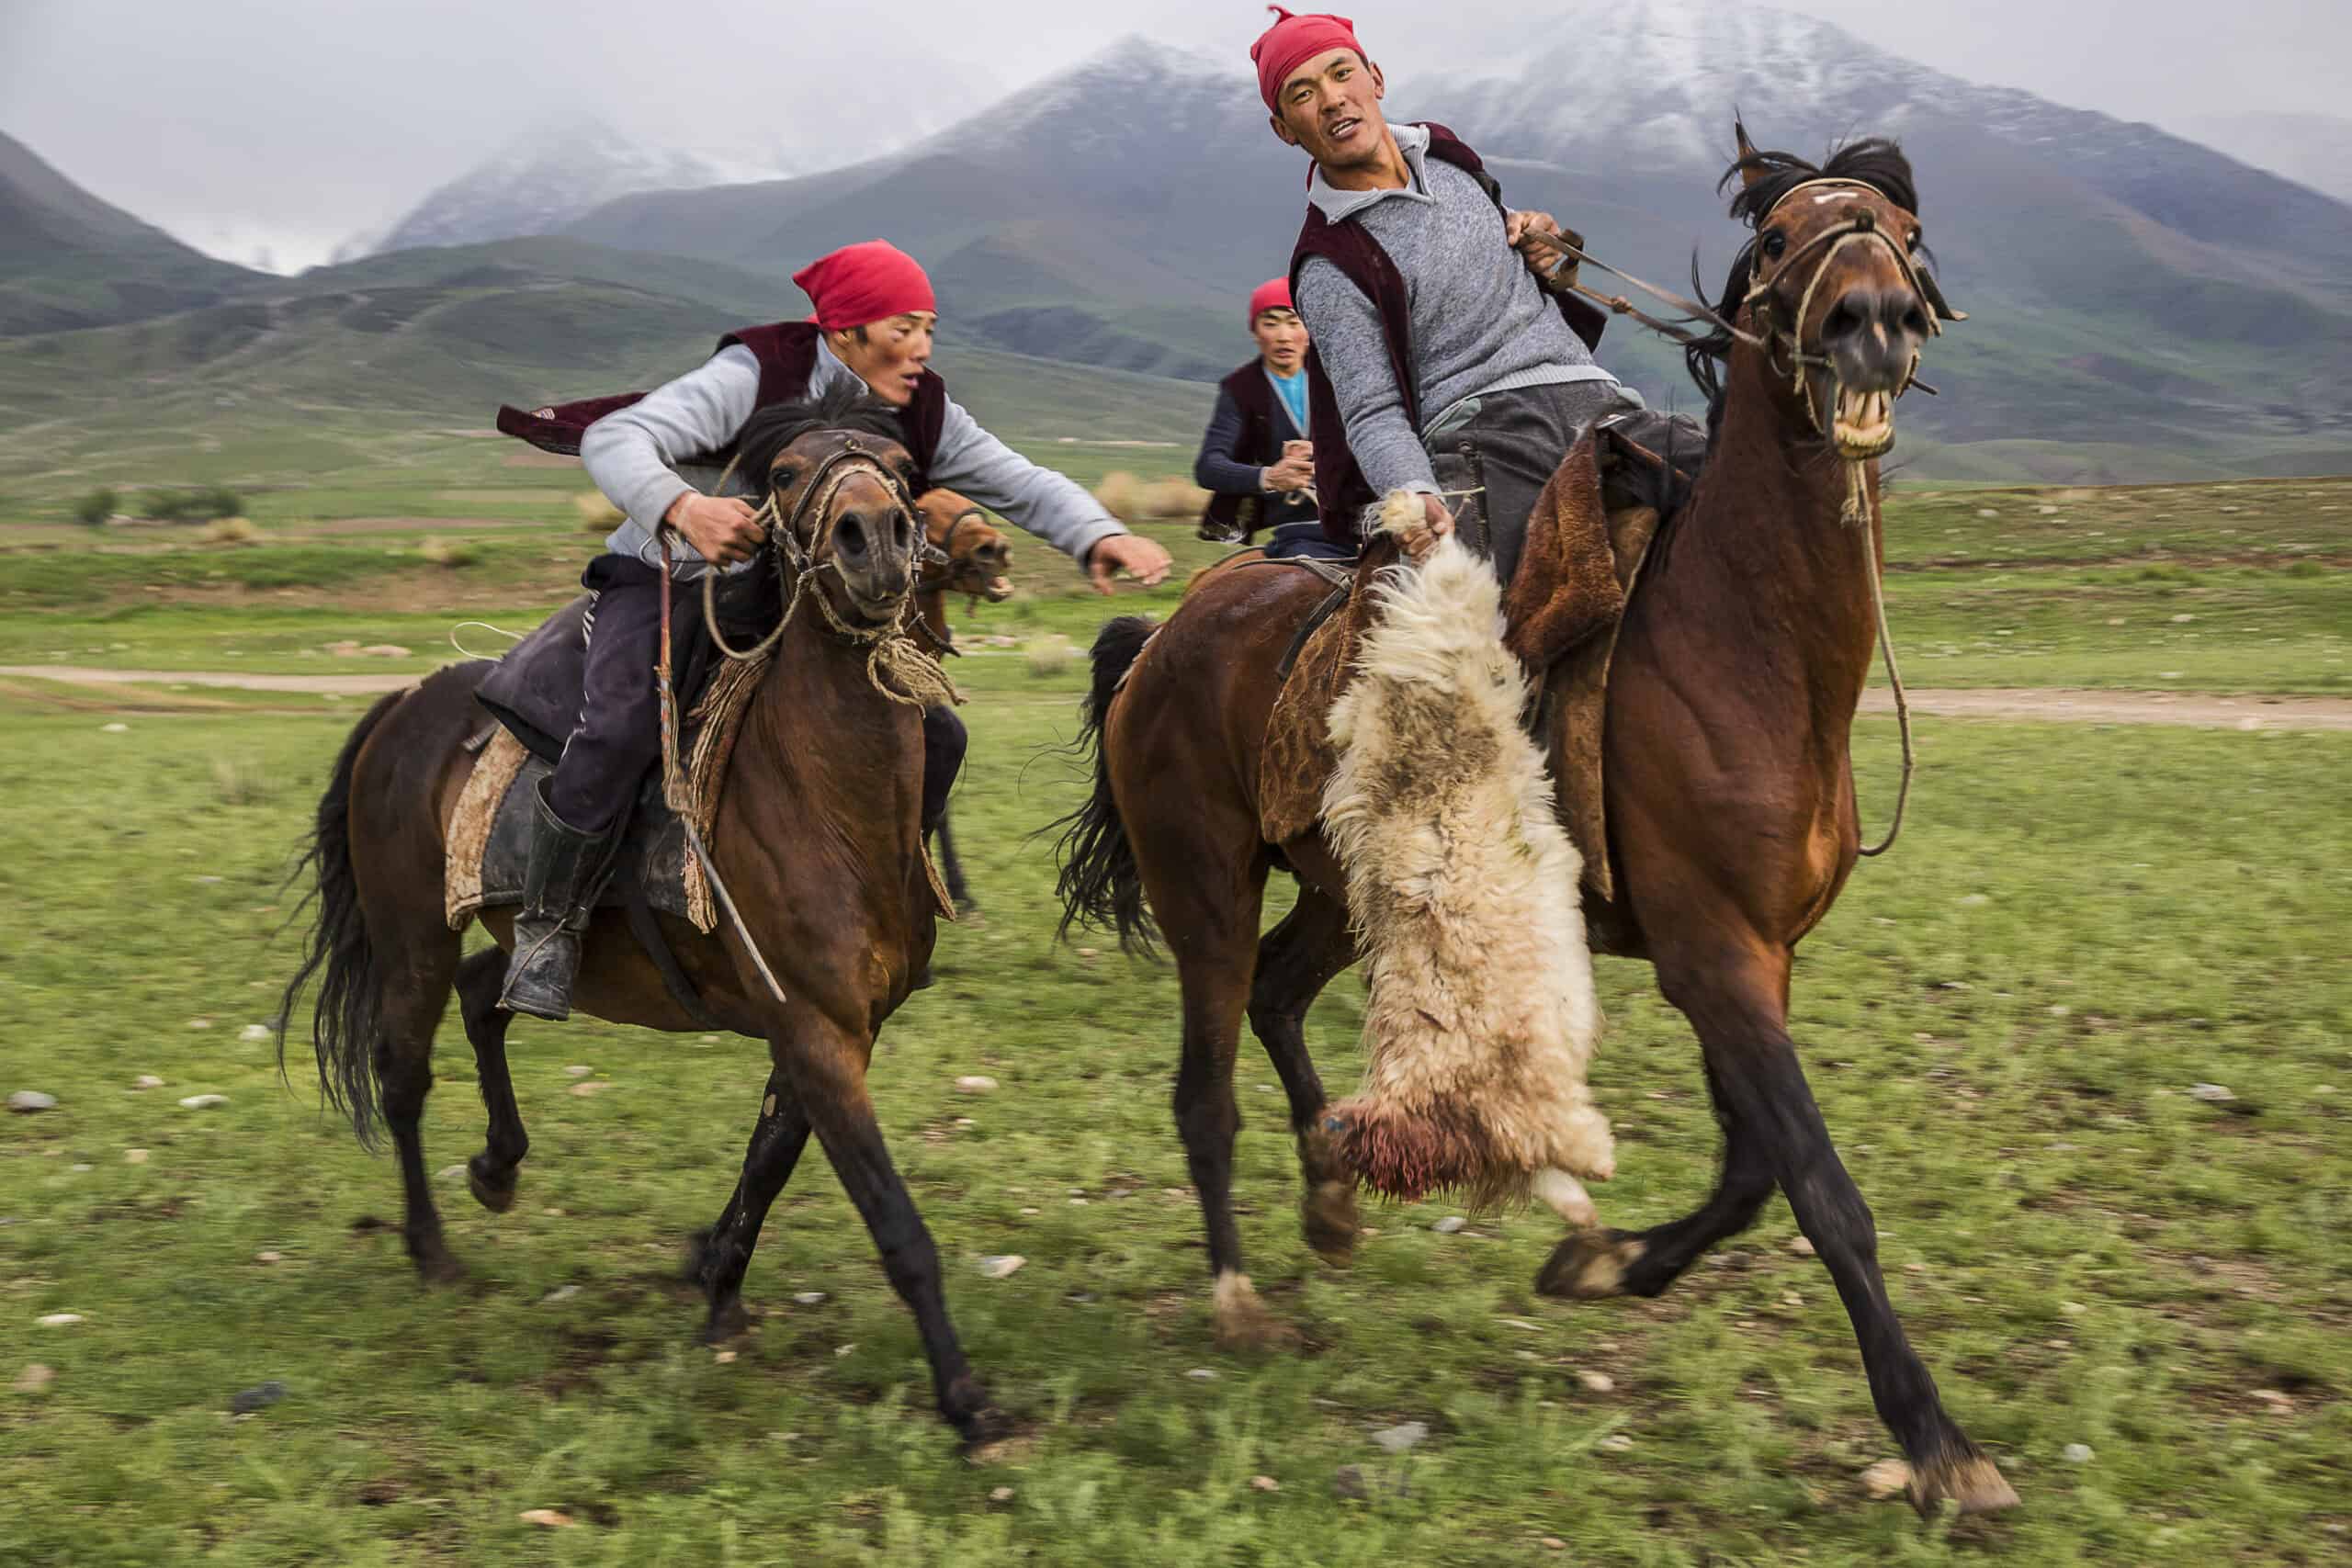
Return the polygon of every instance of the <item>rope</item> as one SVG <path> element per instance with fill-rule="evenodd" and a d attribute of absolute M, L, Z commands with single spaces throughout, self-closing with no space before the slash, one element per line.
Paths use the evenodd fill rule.
<path fill-rule="evenodd" d="M 1902 766 L 1896 807 L 1884 838 L 1873 846 L 1862 845 L 1858 852 L 1861 856 L 1873 858 L 1884 854 L 1895 842 L 1903 825 L 1916 762 L 1910 715 L 1887 620 L 1883 590 L 1883 570 L 1877 558 L 1876 541 L 1872 539 L 1870 578 L 1877 637 L 1894 700 L 1901 743 Z M 1860 463 L 1849 466 L 1859 471 Z"/>
<path fill-rule="evenodd" d="M 454 649 L 466 659 L 497 659 L 503 655 L 474 653 L 464 646 L 458 637 L 460 632 L 469 627 L 480 627 L 507 638 L 512 643 L 520 643 L 527 634 L 510 631 L 489 623 L 474 620 L 458 622 L 451 629 L 447 639 Z"/>

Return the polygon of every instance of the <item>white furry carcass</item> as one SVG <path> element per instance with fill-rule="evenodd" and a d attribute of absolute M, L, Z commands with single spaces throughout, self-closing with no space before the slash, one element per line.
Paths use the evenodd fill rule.
<path fill-rule="evenodd" d="M 1521 662 L 1503 647 L 1499 586 L 1489 565 L 1450 536 L 1418 564 L 1387 571 L 1374 587 L 1377 615 L 1363 638 L 1355 674 L 1328 717 L 1341 760 L 1324 794 L 1324 823 L 1343 868 L 1370 987 L 1364 1031 L 1370 1064 L 1361 1091 L 1327 1113 L 1346 1161 L 1376 1192 L 1407 1201 L 1447 1190 L 1476 1204 L 1538 1196 L 1584 1224 L 1591 1210 L 1574 1177 L 1604 1179 L 1613 1171 L 1613 1140 L 1585 1081 L 1600 1023 L 1577 892 L 1581 858 L 1555 815 L 1553 788 L 1542 754 L 1521 725 L 1531 690 Z M 1384 515 L 1392 530 L 1419 514 L 1417 496 L 1408 510 L 1392 502 Z"/>

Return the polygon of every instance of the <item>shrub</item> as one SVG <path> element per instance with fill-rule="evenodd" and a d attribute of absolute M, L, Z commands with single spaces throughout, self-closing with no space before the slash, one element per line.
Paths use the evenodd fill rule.
<path fill-rule="evenodd" d="M 1125 470 L 1113 470 L 1104 476 L 1093 491 L 1094 498 L 1114 516 L 1125 521 L 1142 517 L 1143 485 L 1135 475 Z"/>
<path fill-rule="evenodd" d="M 417 554 L 431 563 L 452 569 L 467 567 L 477 559 L 477 551 L 466 543 L 446 540 L 435 535 L 424 538 L 417 547 Z"/>
<path fill-rule="evenodd" d="M 1075 660 L 1076 651 L 1072 640 L 1064 634 L 1051 633 L 1032 641 L 1027 651 L 1027 669 L 1031 677 L 1044 679 L 1057 676 L 1067 671 Z"/>
<path fill-rule="evenodd" d="M 117 492 L 110 488 L 99 488 L 82 497 L 74 503 L 72 512 L 76 520 L 85 525 L 96 525 L 103 524 L 115 513 L 119 500 Z"/>
<path fill-rule="evenodd" d="M 276 797 L 278 790 L 262 763 L 256 761 L 215 758 L 212 770 L 218 797 L 224 806 L 242 806 L 266 804 Z"/>
<path fill-rule="evenodd" d="M 198 542 L 207 545 L 243 545 L 260 542 L 262 532 L 251 520 L 242 516 L 230 516 L 213 520 L 206 525 L 197 535 Z"/>
<path fill-rule="evenodd" d="M 1209 493 L 1182 478 L 1171 477 L 1154 481 L 1144 488 L 1142 502 L 1144 517 L 1156 520 L 1182 520 L 1196 517 L 1207 503 Z"/>
<path fill-rule="evenodd" d="M 579 515 L 582 531 L 600 534 L 608 532 L 625 520 L 623 514 L 601 491 L 588 491 L 571 495 L 571 502 Z"/>
<path fill-rule="evenodd" d="M 235 517 L 243 512 L 242 496 L 224 486 L 209 486 L 182 491 L 163 490 L 147 492 L 139 499 L 140 513 L 147 518 L 166 521 L 206 521 Z"/>

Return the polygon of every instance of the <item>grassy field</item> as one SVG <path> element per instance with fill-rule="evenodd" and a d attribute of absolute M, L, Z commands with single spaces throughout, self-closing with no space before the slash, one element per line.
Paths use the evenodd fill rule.
<path fill-rule="evenodd" d="M 2027 1506 L 1993 1522 L 1928 1522 L 1867 1496 L 1858 1472 L 1893 1450 L 1872 1416 L 1845 1316 L 1781 1207 L 1657 1303 L 1555 1304 L 1528 1288 L 1557 1226 L 1521 1214 L 1435 1234 L 1442 1205 L 1381 1211 L 1351 1271 L 1324 1269 L 1296 1237 L 1293 1163 L 1271 1069 L 1245 1055 L 1240 1191 L 1254 1273 L 1277 1311 L 1308 1330 L 1307 1353 L 1248 1359 L 1213 1348 L 1197 1220 L 1166 1108 L 1175 1032 L 1169 971 L 1049 942 L 1049 862 L 1026 838 L 1080 787 L 1064 758 L 1079 679 L 1004 659 L 965 663 L 976 747 L 956 807 L 986 919 L 943 934 L 940 983 L 890 1022 L 874 1077 L 884 1127 L 948 1262 L 951 1304 L 973 1357 L 1027 1432 L 989 1464 L 965 1461 L 928 1410 L 918 1344 L 837 1184 L 813 1156 L 777 1206 L 749 1285 L 760 1331 L 731 1364 L 692 1344 L 699 1306 L 673 1274 L 680 1238 L 724 1200 L 765 1068 L 745 1041 L 520 1025 L 512 1055 L 534 1145 L 516 1211 L 490 1217 L 446 1176 L 437 1185 L 472 1285 L 424 1292 L 399 1252 L 397 1175 L 277 1077 L 262 1024 L 293 957 L 279 876 L 350 709 L 113 716 L 0 698 L 0 897 L 13 918 L 0 984 L 8 1083 L 60 1098 L 0 1145 L 0 1374 L 46 1365 L 54 1381 L 0 1401 L 0 1561 L 25 1562 L 1829 1562 L 2341 1561 L 2352 1418 L 2346 1111 L 2352 1087 L 2352 987 L 2343 969 L 2346 738 L 1939 725 L 1925 734 L 1918 814 L 1895 863 L 1864 870 L 1800 964 L 1795 1017 L 1817 1093 L 1878 1218 L 1892 1288 L 1956 1416 L 2005 1463 Z M 1633 964 L 1601 965 L 1611 1025 L 1595 1078 L 1622 1138 L 1621 1178 L 1600 1194 L 1615 1224 L 1646 1224 L 1687 1209 L 1709 1181 L 1716 1140 L 1689 1036 Z M 470 1057 L 453 1017 L 443 1032 L 427 1162 L 443 1170 L 480 1145 Z M 1310 1027 L 1329 1082 L 1351 1080 L 1360 992 L 1337 984 Z M 1891 732 L 1863 725 L 1864 799 L 1888 799 Z M 1430 1436 L 1399 1459 L 1370 1434 L 1411 1419 Z M 275 1380 L 284 1400 L 241 1418 L 233 1397 Z M 982 1278 L 979 1257 L 1024 1255 L 1010 1279 Z M 545 1506 L 579 1522 L 546 1531 L 517 1517 Z M 991 1097 L 953 1092 L 968 1072 L 1000 1080 Z"/>

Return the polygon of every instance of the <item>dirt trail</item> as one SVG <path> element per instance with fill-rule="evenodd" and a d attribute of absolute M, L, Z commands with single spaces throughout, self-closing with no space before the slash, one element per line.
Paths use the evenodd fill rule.
<path fill-rule="evenodd" d="M 1930 716 L 2109 724 L 2145 724 L 2211 728 L 2352 731 L 2352 699 L 2317 696 L 2247 695 L 2076 689 L 1985 688 L 1912 690 L 1908 694 L 1914 713 Z M 32 678 L 87 686 L 171 685 L 296 694 L 361 695 L 394 691 L 417 682 L 419 675 L 380 671 L 311 675 L 107 669 L 57 665 L 0 665 L 0 677 Z M 1860 712 L 1874 716 L 1893 714 L 1892 694 L 1875 688 L 1864 694 Z"/>

